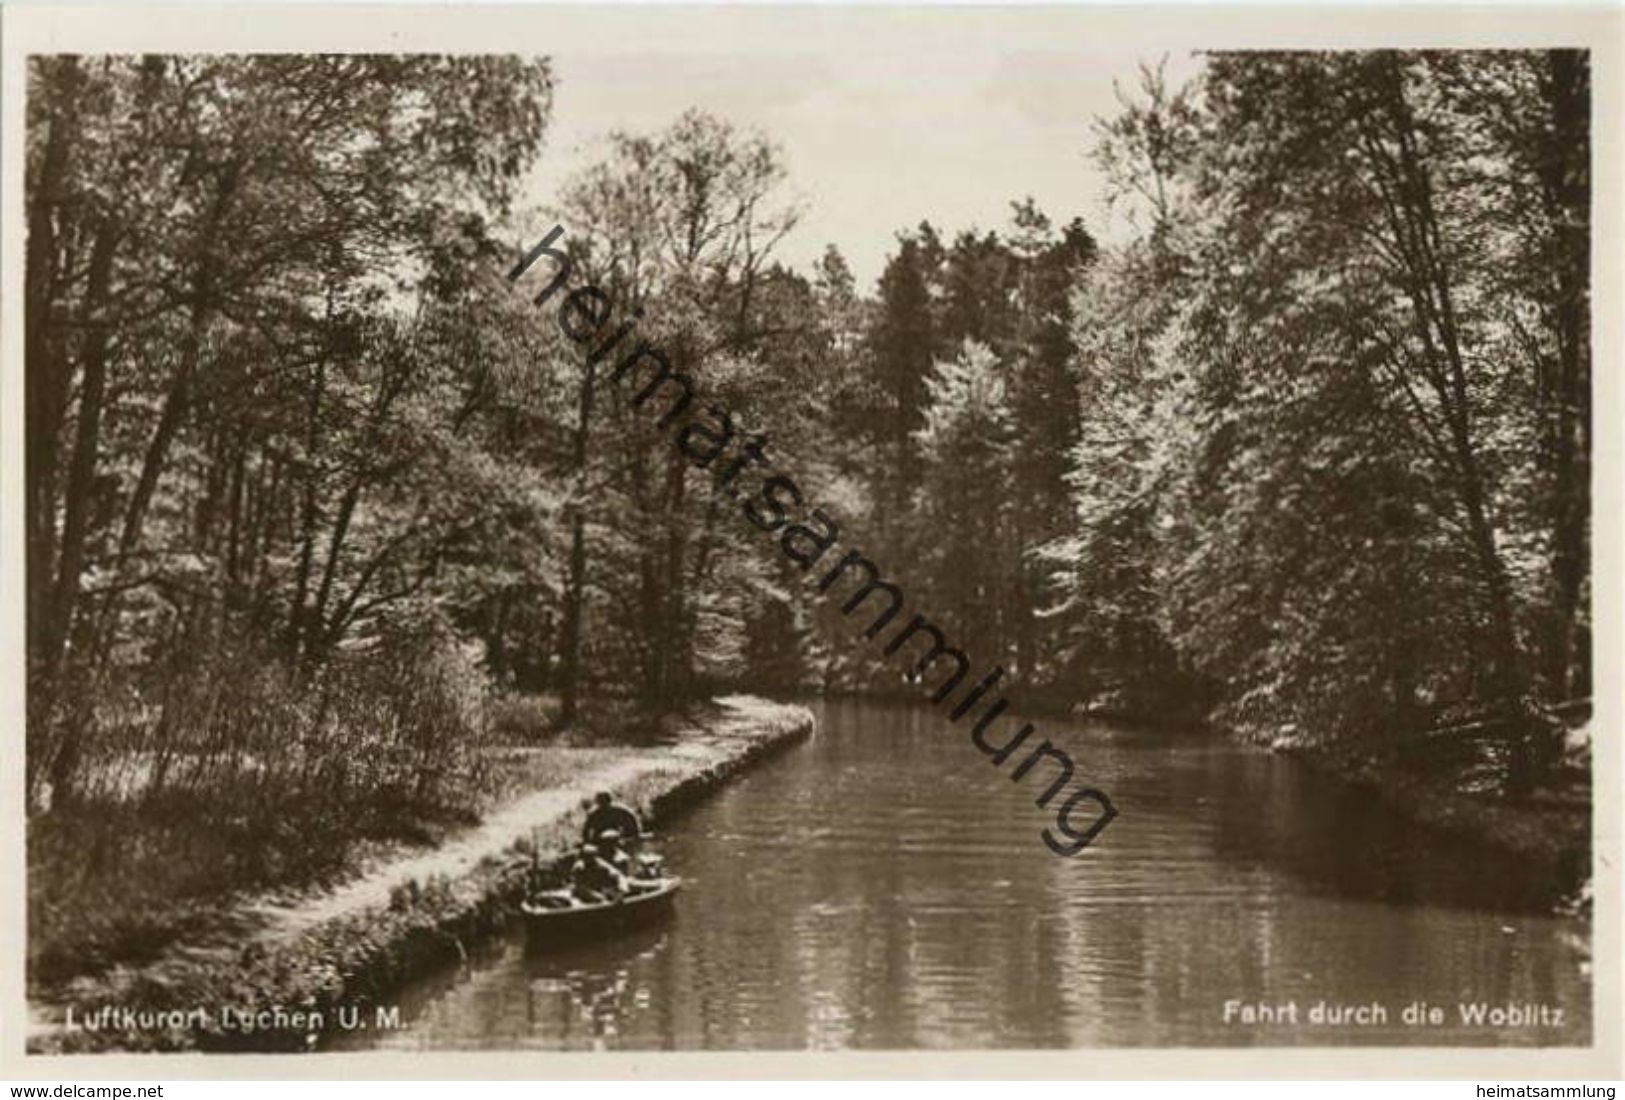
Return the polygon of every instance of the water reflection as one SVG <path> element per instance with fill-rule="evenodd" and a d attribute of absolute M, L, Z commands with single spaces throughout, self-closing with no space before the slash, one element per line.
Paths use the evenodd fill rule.
<path fill-rule="evenodd" d="M 634 932 L 610 944 L 585 946 L 556 954 L 520 949 L 529 978 L 527 1002 L 527 1035 L 557 1037 L 560 1046 L 608 1050 L 620 1036 L 620 1021 L 650 1008 L 653 998 L 649 984 L 638 979 L 639 963 L 653 961 L 666 946 L 667 932 L 647 929 Z"/>
<path fill-rule="evenodd" d="M 1142 734 L 1100 727 L 1064 734 L 1081 771 L 1111 793 L 1121 812 L 1096 847 L 1078 859 L 1055 858 L 1038 839 L 1048 815 L 1032 806 L 1033 793 L 985 763 L 939 716 L 926 710 L 832 703 L 814 740 L 741 779 L 668 830 L 667 861 L 688 880 L 672 924 L 642 937 L 554 956 L 527 955 L 517 940 L 412 990 L 410 1030 L 351 1041 L 442 1047 L 825 1049 L 1340 1044 L 1582 1044 L 1589 1038 L 1589 986 L 1582 969 L 1585 925 L 1535 912 L 1545 884 L 1473 847 L 1419 834 L 1359 796 L 1287 760 L 1202 737 Z M 1239 1027 L 1223 1022 L 1224 1001 L 1386 1005 L 1392 1018 L 1384 1027 Z M 1561 1004 L 1567 1014 L 1562 1028 L 1465 1028 L 1457 1020 L 1457 1001 Z M 1418 999 L 1448 1007 L 1448 1025 L 1423 1030 L 1398 1024 L 1399 1012 Z"/>

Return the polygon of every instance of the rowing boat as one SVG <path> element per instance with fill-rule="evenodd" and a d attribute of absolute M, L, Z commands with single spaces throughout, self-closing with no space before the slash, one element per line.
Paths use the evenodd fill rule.
<path fill-rule="evenodd" d="M 634 887 L 632 891 L 613 901 L 598 903 L 582 903 L 570 897 L 568 891 L 555 891 L 540 895 L 520 905 L 530 943 L 540 946 L 577 942 L 647 925 L 669 915 L 682 880 L 674 875 L 655 880 L 643 888 Z"/>

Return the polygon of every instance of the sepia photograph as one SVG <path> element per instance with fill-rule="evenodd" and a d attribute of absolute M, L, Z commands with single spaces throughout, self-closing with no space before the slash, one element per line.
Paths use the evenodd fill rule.
<path fill-rule="evenodd" d="M 4 948 L 25 1004 L 4 1016 L 19 1058 L 185 1054 L 313 1060 L 459 1053 L 1135 1051 L 1149 1073 L 1157 1051 L 1510 1051 L 1618 1055 L 1618 750 L 1593 567 L 1596 329 L 1619 249 L 1599 236 L 1599 179 L 1617 184 L 1616 56 L 1584 21 L 1522 44 L 1405 32 L 1351 42 L 1240 36 L 1212 17 L 1173 33 L 1167 14 L 1061 9 L 477 9 L 468 25 L 415 8 L 301 6 L 208 35 L 180 8 L 126 9 L 117 25 L 47 7 L 7 12 L 5 446 L 10 698 L 6 893 L 23 925 Z"/>

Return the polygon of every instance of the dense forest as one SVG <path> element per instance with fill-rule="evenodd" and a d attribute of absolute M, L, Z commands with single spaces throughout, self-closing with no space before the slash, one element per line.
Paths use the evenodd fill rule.
<path fill-rule="evenodd" d="M 859 287 L 834 244 L 814 270 L 792 270 L 778 253 L 799 219 L 788 166 L 772 138 L 690 110 L 656 133 L 617 134 L 561 195 L 524 194 L 550 123 L 553 81 L 547 61 L 413 56 L 41 57 L 29 69 L 26 205 L 27 776 L 34 865 L 63 859 L 83 878 L 193 852 L 178 837 L 206 829 L 220 883 L 261 883 L 333 852 L 332 837 L 391 835 L 403 817 L 465 813 L 485 783 L 480 744 L 576 727 L 611 730 L 735 687 L 764 693 L 917 691 L 662 438 L 593 362 L 503 273 L 554 224 L 564 225 L 579 280 L 599 286 L 831 509 L 871 555 L 1036 702 L 1193 722 L 1274 741 L 1383 745 L 1458 725 L 1499 731 L 1508 793 L 1535 787 L 1556 753 L 1554 709 L 1590 694 L 1589 68 L 1583 52 L 1215 53 L 1190 85 L 1174 89 L 1147 68 L 1115 117 L 1077 125 L 1134 235 L 1107 248 L 1084 222 L 1016 200 L 1003 226 L 903 228 L 876 287 Z M 120 845 L 75 831 L 72 808 L 98 802 Z"/>

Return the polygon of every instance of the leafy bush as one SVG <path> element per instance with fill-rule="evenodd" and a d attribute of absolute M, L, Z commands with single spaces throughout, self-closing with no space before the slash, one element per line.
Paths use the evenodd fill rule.
<path fill-rule="evenodd" d="M 447 826 L 474 820 L 491 783 L 484 750 L 488 727 L 480 675 L 460 652 L 431 631 L 385 640 L 366 653 L 340 656 L 307 676 L 253 647 L 225 647 L 159 684 L 109 686 L 75 708 L 90 715 L 88 752 L 70 791 L 59 791 L 28 822 L 30 978 L 45 981 L 153 955 L 176 936 L 207 923 L 211 900 L 232 892 L 309 887 L 342 875 L 367 843 L 433 841 Z"/>

